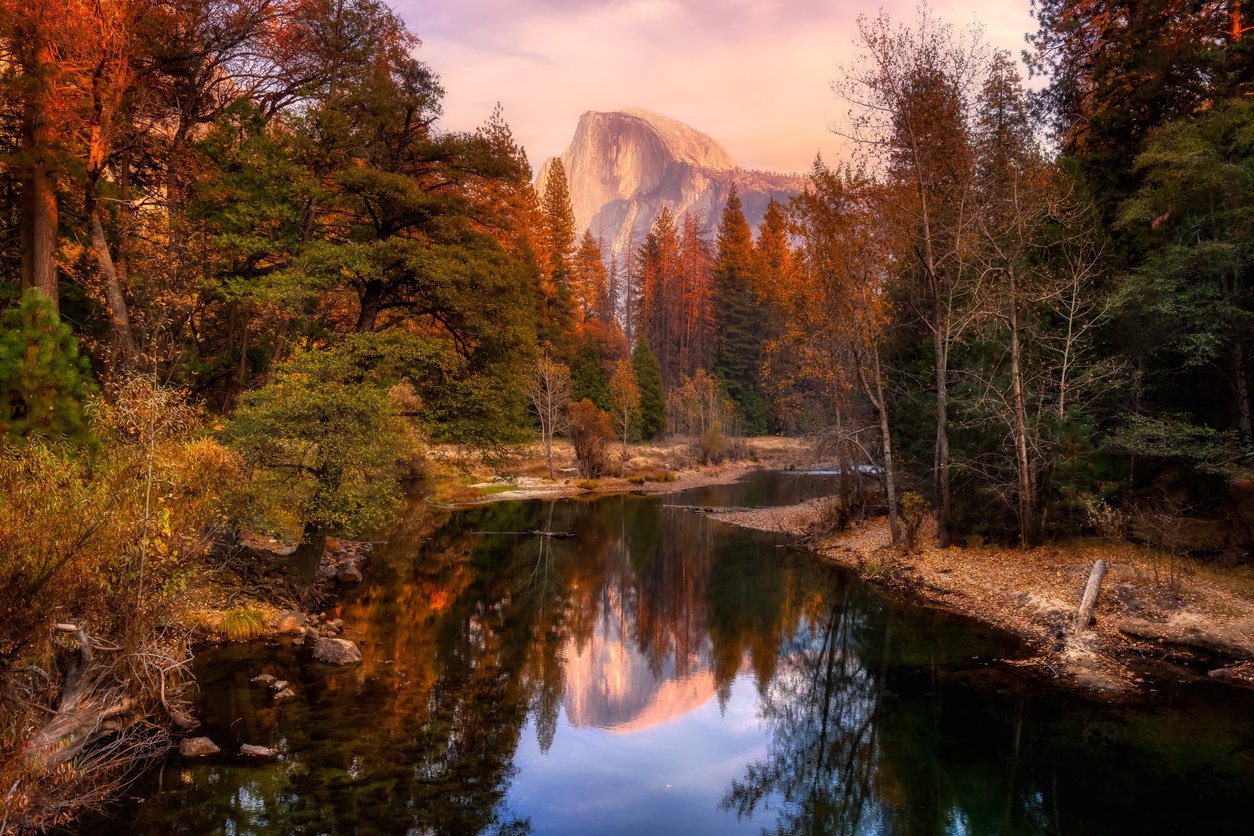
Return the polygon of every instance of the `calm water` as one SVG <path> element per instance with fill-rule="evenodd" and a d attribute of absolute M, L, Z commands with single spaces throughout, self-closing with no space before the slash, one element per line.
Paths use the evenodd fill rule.
<path fill-rule="evenodd" d="M 366 657 L 361 667 L 335 671 L 310 661 L 308 650 L 258 643 L 206 653 L 198 661 L 204 729 L 225 754 L 193 765 L 174 756 L 145 775 L 115 819 L 85 826 L 98 833 L 679 833 L 1245 833 L 1254 816 L 1254 698 L 1211 686 L 1165 689 L 1148 705 L 1117 710 L 1028 685 L 1009 661 L 1022 654 L 1016 642 L 965 620 L 903 605 L 767 535 L 742 531 L 664 504 L 763 504 L 792 501 L 822 487 L 817 478 L 763 473 L 734 488 L 711 488 L 667 498 L 615 497 L 593 501 L 504 503 L 451 513 L 417 505 L 368 567 L 366 584 L 346 596 L 339 611 Z M 298 696 L 278 706 L 247 680 L 263 671 L 291 681 Z M 231 755 L 241 743 L 265 744 L 286 752 L 278 763 L 246 766 Z M 544 529 L 579 533 L 568 541 L 495 533 Z"/>

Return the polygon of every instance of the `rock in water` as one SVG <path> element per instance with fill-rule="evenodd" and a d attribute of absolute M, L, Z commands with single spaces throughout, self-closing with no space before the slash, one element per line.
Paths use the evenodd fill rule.
<path fill-rule="evenodd" d="M 250 681 L 252 684 L 259 685 L 263 687 L 271 687 L 276 680 L 274 676 L 267 674 L 262 674 L 252 678 Z"/>
<path fill-rule="evenodd" d="M 276 703 L 296 696 L 295 692 L 290 688 L 286 687 L 274 693 L 273 698 Z"/>
<path fill-rule="evenodd" d="M 334 665 L 347 665 L 359 663 L 363 660 L 361 653 L 357 646 L 351 641 L 337 638 L 319 638 L 314 645 L 313 652 L 315 660 Z"/>
<path fill-rule="evenodd" d="M 357 564 L 353 562 L 346 562 L 340 569 L 337 576 L 339 581 L 346 584 L 355 584 L 359 583 L 363 580 L 363 576 Z"/>
<path fill-rule="evenodd" d="M 278 752 L 273 749 L 259 745 L 243 744 L 240 748 L 239 754 L 244 757 L 263 759 L 272 759 L 278 757 Z"/>
<path fill-rule="evenodd" d="M 208 756 L 218 754 L 221 750 L 212 740 L 207 737 L 195 737 L 185 739 L 180 743 L 179 750 L 179 754 L 183 757 L 188 758 Z"/>

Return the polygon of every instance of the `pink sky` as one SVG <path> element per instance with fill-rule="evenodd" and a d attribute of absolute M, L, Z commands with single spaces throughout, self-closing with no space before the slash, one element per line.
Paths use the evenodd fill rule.
<path fill-rule="evenodd" d="M 743 167 L 805 172 L 819 151 L 828 159 L 843 157 L 843 142 L 828 126 L 843 117 L 846 107 L 832 95 L 830 84 L 855 57 L 856 17 L 885 9 L 895 21 L 913 22 L 917 3 L 894 0 L 879 4 L 814 0 L 452 0 L 393 0 L 393 5 L 423 43 L 418 55 L 440 75 L 445 91 L 443 126 L 466 131 L 484 122 L 497 101 L 534 166 L 565 148 L 583 111 L 641 107 L 684 121 L 716 138 Z M 934 15 L 960 28 L 982 23 L 986 44 L 1020 55 L 1026 32 L 1034 28 L 1027 1 L 932 0 Z"/>

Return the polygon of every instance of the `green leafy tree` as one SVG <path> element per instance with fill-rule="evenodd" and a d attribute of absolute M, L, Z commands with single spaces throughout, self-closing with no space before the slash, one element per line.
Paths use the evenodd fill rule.
<path fill-rule="evenodd" d="M 644 439 L 657 438 L 666 428 L 666 402 L 660 367 L 646 340 L 638 339 L 632 353 L 632 364 L 640 390 L 639 432 Z"/>
<path fill-rule="evenodd" d="M 90 431 L 83 404 L 95 391 L 87 358 L 81 355 L 69 327 L 61 321 L 52 302 L 38 290 L 28 288 L 17 307 L 4 312 L 0 337 L 0 423 L 0 432 L 14 438 L 24 438 L 35 435 L 80 445 L 90 441 Z"/>
<path fill-rule="evenodd" d="M 400 413 L 404 398 L 367 376 L 349 350 L 322 351 L 301 348 L 277 369 L 272 383 L 247 394 L 223 435 L 228 444 L 240 452 L 252 468 L 254 484 L 261 495 L 268 495 L 296 510 L 304 544 L 314 543 L 318 537 L 334 531 L 356 536 L 377 529 L 388 520 L 398 493 L 398 479 L 403 461 L 414 440 Z"/>

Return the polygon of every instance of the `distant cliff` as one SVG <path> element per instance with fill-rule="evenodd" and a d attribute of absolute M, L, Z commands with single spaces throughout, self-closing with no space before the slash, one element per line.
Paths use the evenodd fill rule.
<path fill-rule="evenodd" d="M 590 229 L 594 235 L 603 235 L 607 247 L 622 256 L 632 240 L 637 246 L 647 233 L 663 206 L 669 206 L 677 218 L 687 212 L 698 211 L 712 236 L 733 183 L 739 193 L 748 222 L 756 231 L 771 197 L 782 202 L 804 187 L 803 177 L 744 170 L 713 138 L 671 118 L 634 108 L 606 113 L 589 111 L 581 117 L 570 145 L 560 157 L 568 177 L 570 194 L 578 230 Z M 551 161 L 546 159 L 537 176 L 537 187 L 542 193 Z"/>

